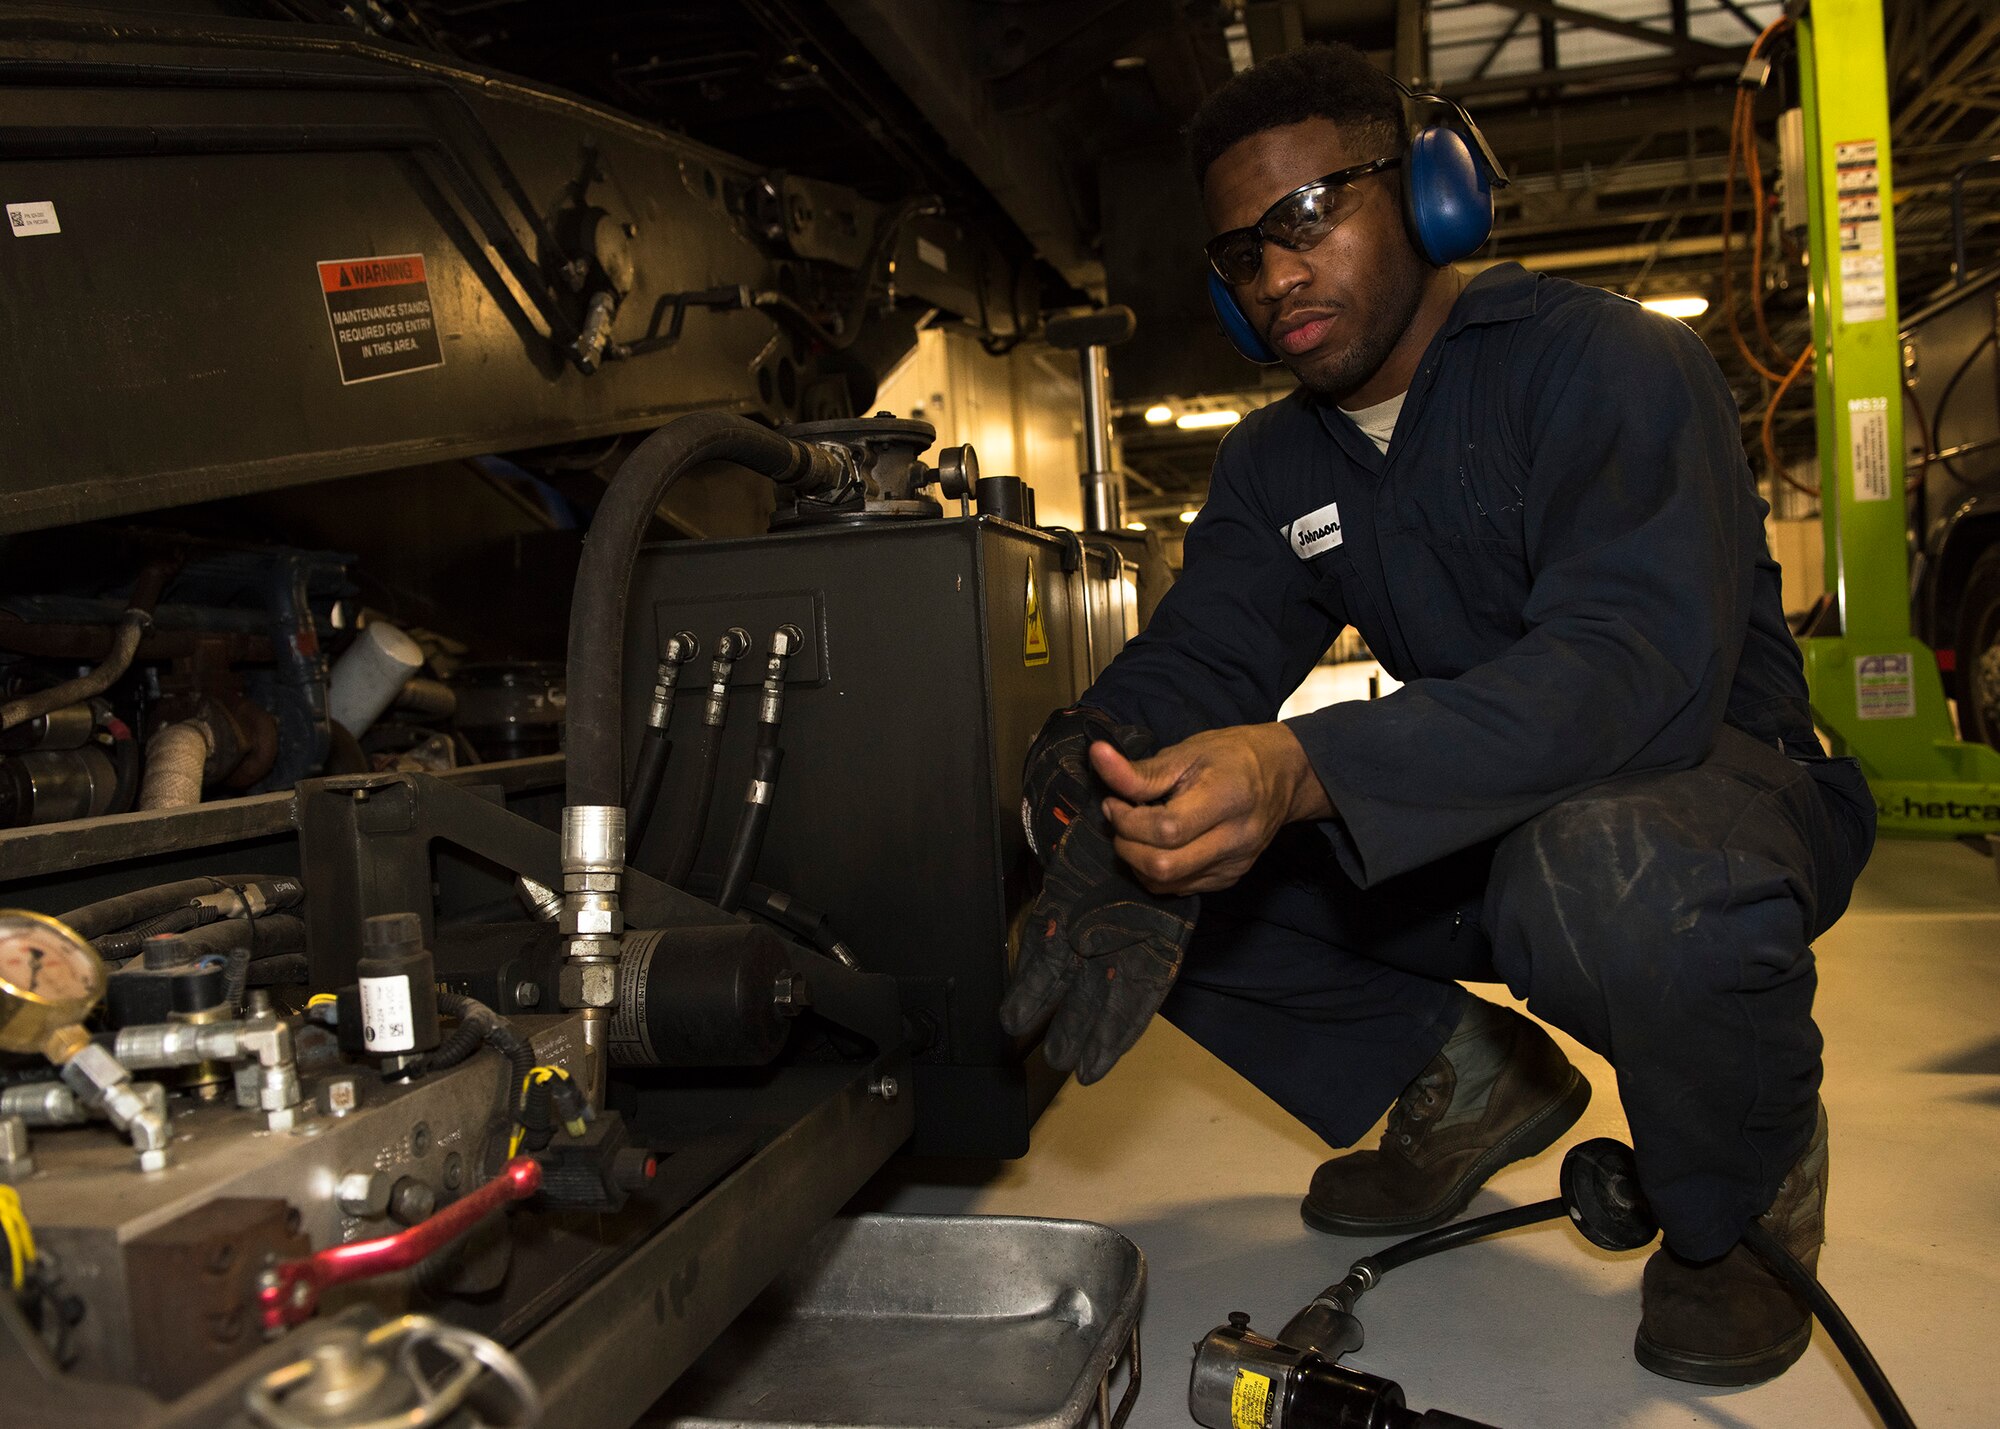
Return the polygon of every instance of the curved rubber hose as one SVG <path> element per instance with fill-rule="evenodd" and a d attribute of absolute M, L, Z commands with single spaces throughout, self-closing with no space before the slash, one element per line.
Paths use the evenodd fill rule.
<path fill-rule="evenodd" d="M 145 631 L 150 627 L 153 610 L 165 586 L 178 567 L 178 562 L 154 561 L 143 568 L 135 581 L 128 608 L 120 619 L 105 661 L 84 675 L 43 691 L 31 693 L 0 705 L 0 730 L 9 729 L 68 705 L 91 699 L 103 694 L 129 670 Z"/>
<path fill-rule="evenodd" d="M 734 912 L 741 904 L 745 887 L 758 862 L 768 824 L 784 751 L 773 743 L 759 746 L 755 753 L 752 780 L 733 838 L 717 900 L 718 905 L 724 912 Z M 776 726 L 761 726 L 760 735 L 763 729 L 775 730 Z"/>
<path fill-rule="evenodd" d="M 665 731 L 649 725 L 645 730 L 631 785 L 624 802 L 627 810 L 626 831 L 626 848 L 634 856 L 642 845 L 671 754 L 672 744 Z"/>
<path fill-rule="evenodd" d="M 1888 1429 L 1915 1429 L 1915 1423 L 1885 1374 L 1854 1327 L 1819 1281 L 1760 1223 L 1753 1221 L 1746 1230 L 1742 1240 L 1815 1315 L 1837 1346 Z"/>
<path fill-rule="evenodd" d="M 673 887 L 683 887 L 699 855 L 717 782 L 723 726 L 704 723 L 696 756 L 698 773 L 696 792 L 682 814 L 663 877 L 664 881 Z"/>
<path fill-rule="evenodd" d="M 82 906 L 61 914 L 57 917 L 81 937 L 91 940 L 190 904 L 193 899 L 234 888 L 277 881 L 296 887 L 296 880 L 277 875 L 259 873 L 197 877 L 141 889 Z M 274 899 L 278 906 L 289 906 Z"/>
<path fill-rule="evenodd" d="M 1356 1267 L 1368 1265 L 1377 1277 L 1414 1261 L 1509 1230 L 1566 1218 L 1567 1210 L 1563 1201 L 1558 1197 L 1457 1222 L 1404 1240 L 1355 1262 Z"/>
<path fill-rule="evenodd" d="M 675 420 L 648 437 L 621 465 L 589 525 L 574 590 L 567 657 L 567 802 L 568 806 L 616 806 L 622 798 L 625 769 L 622 710 L 627 599 L 633 562 L 664 494 L 681 475 L 701 461 L 733 461 L 778 482 L 811 490 L 839 482 L 847 468 L 846 456 L 791 440 L 740 416 L 699 412 Z"/>

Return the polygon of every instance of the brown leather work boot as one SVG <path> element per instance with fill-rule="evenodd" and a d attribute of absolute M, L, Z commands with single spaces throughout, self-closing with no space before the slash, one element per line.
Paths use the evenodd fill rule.
<path fill-rule="evenodd" d="M 1749 1386 L 1778 1376 L 1801 1357 L 1811 1341 L 1811 1314 L 1751 1250 L 1740 1244 L 1718 1260 L 1694 1264 L 1661 1247 L 1648 1261 L 1642 1281 L 1642 1318 L 1635 1342 L 1635 1357 L 1646 1369 L 1668 1378 L 1715 1386 Z M 1829 1178 L 1828 1120 L 1822 1104 L 1811 1142 L 1781 1184 L 1771 1208 L 1759 1219 L 1761 1224 L 1810 1270 L 1815 1271 L 1824 1235 L 1824 1214 Z"/>
<path fill-rule="evenodd" d="M 1412 1233 L 1445 1223 L 1462 1213 L 1479 1187 L 1501 1167 L 1545 1150 L 1575 1124 L 1590 1100 L 1590 1086 L 1541 1027 L 1515 1011 L 1474 998 L 1441 1052 L 1405 1090 L 1389 1115 L 1386 1131 L 1377 1150 L 1352 1152 L 1320 1165 L 1302 1204 L 1302 1218 L 1311 1228 L 1335 1235 L 1373 1236 Z"/>

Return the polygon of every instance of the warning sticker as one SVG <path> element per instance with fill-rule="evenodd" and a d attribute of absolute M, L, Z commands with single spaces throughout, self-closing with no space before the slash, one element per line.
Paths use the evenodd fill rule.
<path fill-rule="evenodd" d="M 435 324 L 423 254 L 319 262 L 317 269 L 334 339 L 343 386 L 442 366 L 444 362 Z"/>
<path fill-rule="evenodd" d="M 1888 299 L 1885 250 L 1881 212 L 1879 145 L 1874 139 L 1835 144 L 1836 182 L 1840 260 L 1840 321 L 1851 323 L 1886 319 Z"/>
<path fill-rule="evenodd" d="M 1886 500 L 1891 496 L 1890 448 L 1888 422 L 1888 398 L 1851 398 L 1848 403 L 1854 500 L 1858 502 Z"/>
<path fill-rule="evenodd" d="M 1245 1368 L 1239 1368 L 1231 1392 L 1231 1422 L 1234 1429 L 1277 1429 L 1275 1418 L 1277 1408 L 1275 1387 L 1272 1379 Z"/>
<path fill-rule="evenodd" d="M 1034 561 L 1028 561 L 1025 600 L 1024 625 L 1024 665 L 1032 667 L 1047 664 L 1050 659 L 1050 649 L 1040 603 Z"/>
<path fill-rule="evenodd" d="M 1916 709 L 1912 656 L 1906 653 L 1861 657 L 1856 660 L 1857 714 L 1861 720 L 1915 717 Z"/>

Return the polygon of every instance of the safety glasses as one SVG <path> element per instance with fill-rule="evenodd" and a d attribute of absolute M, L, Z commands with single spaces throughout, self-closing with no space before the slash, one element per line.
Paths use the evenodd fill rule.
<path fill-rule="evenodd" d="M 1270 241 L 1291 252 L 1307 252 L 1321 242 L 1359 207 L 1362 195 L 1352 186 L 1355 180 L 1398 166 L 1400 159 L 1389 156 L 1339 170 L 1289 192 L 1269 207 L 1254 226 L 1235 229 L 1217 235 L 1206 244 L 1205 251 L 1212 268 L 1227 284 L 1242 285 L 1253 281 L 1262 266 L 1264 244 Z"/>

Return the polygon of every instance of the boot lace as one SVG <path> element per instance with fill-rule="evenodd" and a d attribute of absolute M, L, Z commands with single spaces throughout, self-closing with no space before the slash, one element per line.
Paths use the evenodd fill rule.
<path fill-rule="evenodd" d="M 1405 1149 L 1413 1147 L 1429 1125 L 1441 1115 L 1448 1105 L 1446 1086 L 1450 1073 L 1440 1059 L 1418 1076 L 1406 1089 L 1390 1112 L 1387 1127 L 1388 1139 Z"/>

